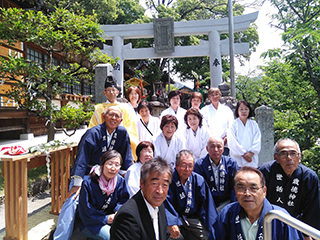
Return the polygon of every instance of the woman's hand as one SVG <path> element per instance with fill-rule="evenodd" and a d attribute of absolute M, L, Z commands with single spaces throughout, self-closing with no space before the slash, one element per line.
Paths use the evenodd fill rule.
<path fill-rule="evenodd" d="M 254 154 L 254 153 L 250 151 L 246 153 L 243 155 L 243 158 L 248 162 L 252 162 L 252 158 Z"/>

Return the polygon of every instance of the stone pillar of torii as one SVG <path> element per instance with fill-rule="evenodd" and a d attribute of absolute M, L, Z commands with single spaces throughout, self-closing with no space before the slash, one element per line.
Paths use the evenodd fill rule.
<path fill-rule="evenodd" d="M 119 60 L 113 69 L 114 76 L 117 80 L 119 85 L 123 88 L 124 60 L 145 59 L 170 58 L 196 57 L 203 56 L 210 56 L 210 65 L 211 87 L 217 87 L 222 81 L 222 74 L 221 55 L 229 55 L 229 39 L 220 40 L 220 34 L 228 33 L 228 18 L 221 19 L 200 20 L 175 22 L 171 19 L 155 19 L 153 23 L 137 24 L 107 25 L 101 25 L 105 35 L 103 38 L 107 40 L 112 40 L 112 46 L 104 45 L 102 52 L 106 53 L 114 58 L 118 57 Z M 234 32 L 239 32 L 248 29 L 250 24 L 256 20 L 258 16 L 258 12 L 234 17 Z M 200 45 L 184 46 L 174 46 L 174 37 L 183 36 L 190 36 L 192 35 L 208 35 L 208 41 L 200 40 Z M 131 43 L 124 45 L 124 39 L 139 39 L 142 38 L 154 38 L 154 48 L 133 48 Z M 234 54 L 244 54 L 249 53 L 249 43 L 234 43 Z"/>

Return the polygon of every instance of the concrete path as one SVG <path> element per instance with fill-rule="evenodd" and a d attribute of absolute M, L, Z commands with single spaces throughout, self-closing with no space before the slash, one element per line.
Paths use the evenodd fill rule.
<path fill-rule="evenodd" d="M 40 194 L 35 197 L 28 198 L 28 239 L 33 240 L 40 240 L 44 238 L 52 229 L 54 229 L 59 215 L 53 215 L 49 213 L 51 210 L 51 198 L 50 189 L 45 192 Z M 0 206 L 0 239 L 3 239 L 5 236 L 5 203 Z"/>

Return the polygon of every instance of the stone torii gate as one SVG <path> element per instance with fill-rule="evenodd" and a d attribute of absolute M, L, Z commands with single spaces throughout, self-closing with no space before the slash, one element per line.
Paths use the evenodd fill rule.
<path fill-rule="evenodd" d="M 102 36 L 107 40 L 112 40 L 112 46 L 104 45 L 102 52 L 107 53 L 109 56 L 118 57 L 119 60 L 113 70 L 113 73 L 119 84 L 123 89 L 124 60 L 145 59 L 194 57 L 205 56 L 210 56 L 210 64 L 211 86 L 216 87 L 222 82 L 222 76 L 221 55 L 229 55 L 229 39 L 220 40 L 220 34 L 228 33 L 228 17 L 221 19 L 186 21 L 174 22 L 172 28 L 172 38 L 180 36 L 203 35 L 208 35 L 208 41 L 201 40 L 199 45 L 191 46 L 172 46 L 172 51 L 156 51 L 156 48 L 133 48 L 131 43 L 124 45 L 124 39 L 154 38 L 154 23 L 138 24 L 108 25 L 101 25 L 106 36 Z M 239 32 L 248 29 L 250 24 L 256 20 L 258 16 L 258 11 L 250 14 L 234 17 L 234 32 Z M 242 54 L 249 53 L 249 43 L 234 43 L 234 50 L 235 54 Z"/>

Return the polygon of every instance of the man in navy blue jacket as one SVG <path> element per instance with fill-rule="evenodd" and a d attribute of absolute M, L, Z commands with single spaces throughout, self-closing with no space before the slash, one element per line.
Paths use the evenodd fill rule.
<path fill-rule="evenodd" d="M 317 175 L 314 171 L 300 163 L 301 159 L 301 154 L 299 145 L 296 141 L 287 138 L 278 140 L 274 148 L 274 155 L 275 161 L 268 162 L 261 165 L 259 168 L 264 175 L 266 180 L 267 192 L 267 199 L 273 204 L 283 207 L 294 217 L 320 230 L 320 221 L 319 180 Z M 305 239 L 312 239 L 306 236 L 305 236 Z"/>
<path fill-rule="evenodd" d="M 194 156 L 192 152 L 188 150 L 181 150 L 176 157 L 176 165 L 168 193 L 167 200 L 165 203 L 167 220 L 168 227 L 172 238 L 185 239 L 183 240 L 207 239 L 210 230 L 213 232 L 213 225 L 217 216 L 217 211 L 214 204 L 210 190 L 204 178 L 193 171 L 194 163 Z"/>
<path fill-rule="evenodd" d="M 196 161 L 194 168 L 194 172 L 200 174 L 206 181 L 211 191 L 214 202 L 218 212 L 228 203 L 236 201 L 236 199 L 233 187 L 233 174 L 238 168 L 237 161 L 229 157 L 222 155 L 224 150 L 224 144 L 223 140 L 219 137 L 209 137 L 206 148 L 208 153 L 206 157 L 203 158 Z"/>
<path fill-rule="evenodd" d="M 214 240 L 212 239 L 220 240 L 259 239 L 264 239 L 263 232 L 263 219 L 266 213 L 271 210 L 279 210 L 289 214 L 286 210 L 278 206 L 271 204 L 266 198 L 266 193 L 267 189 L 265 185 L 265 180 L 263 174 L 256 168 L 245 166 L 236 172 L 234 177 L 235 187 L 235 191 L 238 202 L 231 203 L 222 209 L 214 226 L 215 231 L 215 235 L 211 232 L 207 240 Z M 272 240 L 296 240 L 298 239 L 303 240 L 302 233 L 278 220 L 272 220 Z"/>
<path fill-rule="evenodd" d="M 119 173 L 124 175 L 126 171 L 132 164 L 132 158 L 130 140 L 128 132 L 123 126 L 119 126 L 122 120 L 122 113 L 119 107 L 115 106 L 111 106 L 106 111 L 103 116 L 105 122 L 88 130 L 83 136 L 78 146 L 78 152 L 73 166 L 71 172 L 72 179 L 69 187 L 68 198 L 62 207 L 57 226 L 54 236 L 54 240 L 63 239 L 69 239 L 72 233 L 75 216 L 75 212 L 78 204 L 78 194 L 79 194 L 83 177 L 88 174 L 92 166 L 99 164 L 101 155 L 105 152 L 111 150 L 116 150 L 122 155 L 123 163 Z"/>

